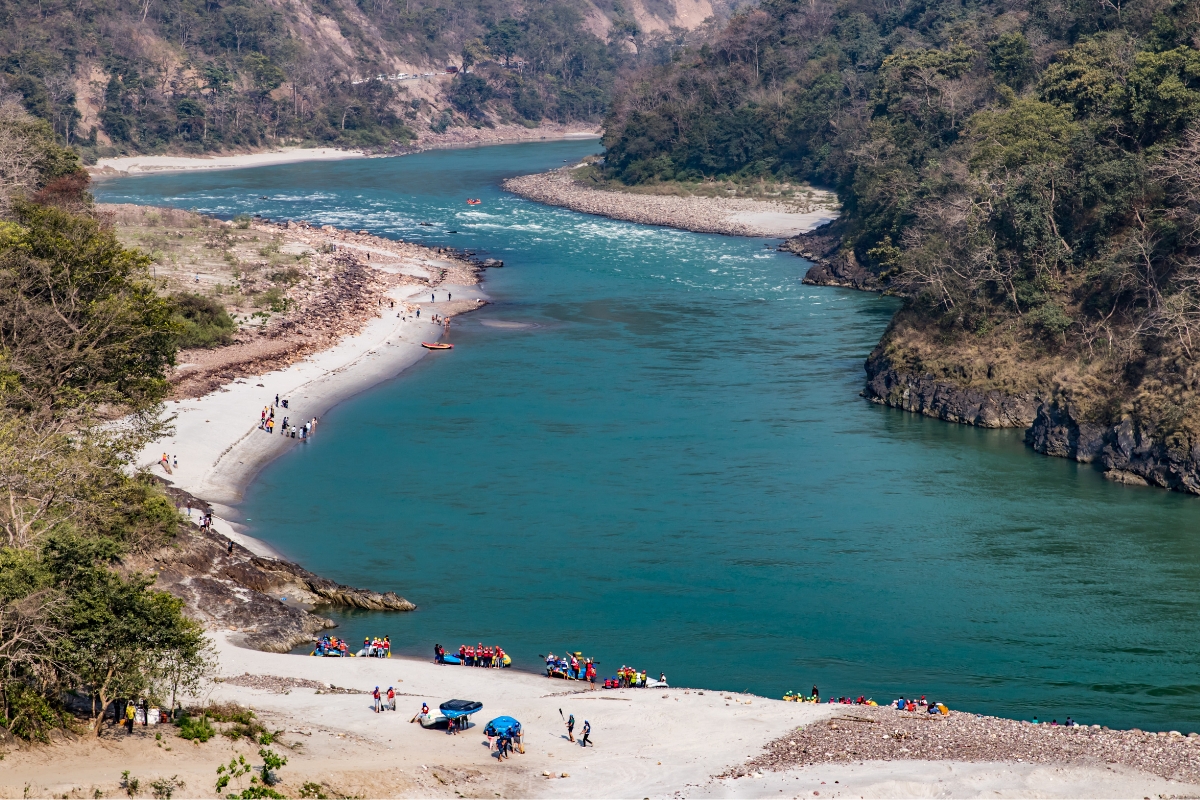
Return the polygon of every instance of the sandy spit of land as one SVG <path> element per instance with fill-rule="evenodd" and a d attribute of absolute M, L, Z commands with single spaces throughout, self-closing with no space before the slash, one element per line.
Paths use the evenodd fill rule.
<path fill-rule="evenodd" d="M 631 222 L 677 228 L 696 232 L 772 238 L 787 238 L 808 232 L 836 218 L 838 213 L 825 208 L 800 212 L 784 201 L 743 198 L 656 195 L 605 190 L 586 187 L 575 181 L 570 174 L 575 165 L 543 173 L 507 179 L 502 188 L 529 199 L 577 211 Z"/>
<path fill-rule="evenodd" d="M 514 671 L 442 666 L 413 659 L 324 659 L 250 651 L 233 646 L 224 633 L 216 636 L 224 681 L 208 685 L 197 703 L 232 702 L 251 707 L 270 730 L 284 731 L 273 747 L 290 759 L 281 773 L 283 794 L 295 797 L 306 782 L 320 784 L 329 797 L 815 797 L 1130 797 L 1195 795 L 1200 787 L 1171 781 L 1113 763 L 964 762 L 957 760 L 852 761 L 771 772 L 755 770 L 740 778 L 713 778 L 759 759 L 772 742 L 800 727 L 819 726 L 846 713 L 845 707 L 791 703 L 743 694 L 691 689 L 584 690 L 581 685 Z M 128 769 L 146 788 L 152 781 L 173 776 L 186 784 L 175 796 L 214 797 L 216 767 L 239 754 L 256 763 L 258 745 L 219 736 L 202 745 L 177 739 L 173 728 L 150 729 L 7 753 L 0 775 L 0 796 L 117 796 L 121 772 Z M 424 700 L 433 708 L 451 697 L 483 702 L 475 727 L 455 737 L 409 722 Z M 482 732 L 483 724 L 500 714 L 516 717 L 525 728 L 525 753 L 499 763 Z M 592 724 L 594 748 L 569 742 L 560 713 L 575 716 L 577 737 L 585 719 Z M 374 714 L 367 691 L 396 687 L 399 711 Z"/>
<path fill-rule="evenodd" d="M 126 156 L 100 159 L 88 169 L 94 178 L 112 177 L 137 174 L 245 168 L 315 161 L 337 161 L 370 157 L 385 157 L 435 149 L 500 144 L 527 141 L 598 138 L 601 132 L 593 128 L 546 123 L 536 128 L 528 128 L 518 125 L 503 125 L 475 128 L 450 128 L 440 134 L 430 132 L 411 145 L 400 147 L 394 152 L 376 152 L 330 147 L 313 148 L 291 147 L 263 152 L 204 156 L 157 155 Z"/>
<path fill-rule="evenodd" d="M 94 177 L 152 173 L 240 168 L 315 161 L 334 161 L 366 157 L 362 151 L 333 148 L 305 148 L 293 147 L 265 152 L 207 156 L 142 155 L 100 159 L 89 170 Z"/>

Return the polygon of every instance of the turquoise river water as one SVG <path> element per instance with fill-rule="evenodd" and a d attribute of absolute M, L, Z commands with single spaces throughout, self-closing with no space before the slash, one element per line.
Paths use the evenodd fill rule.
<path fill-rule="evenodd" d="M 499 190 L 503 177 L 546 169 L 599 148 L 593 140 L 436 151 L 398 158 L 108 180 L 94 187 L 100 201 L 175 205 L 228 217 L 243 212 L 367 229 L 383 235 L 476 249 L 508 264 L 485 275 L 494 304 L 454 322 L 454 352 L 431 354 L 414 368 L 326 413 L 318 437 L 270 465 L 249 488 L 242 509 L 251 531 L 318 573 L 348 584 L 397 591 L 420 606 L 409 615 L 338 614 L 346 637 L 389 634 L 399 651 L 430 656 L 433 644 L 500 643 L 521 668 L 538 669 L 541 652 L 579 649 L 600 660 L 602 677 L 629 663 L 676 684 L 779 695 L 818 684 L 823 694 L 869 695 L 879 701 L 924 694 L 965 711 L 1159 729 L 1200 730 L 1200 499 L 1109 483 L 1092 467 L 1035 455 L 1022 445 L 1020 431 L 982 431 L 875 406 L 860 399 L 864 359 L 889 322 L 896 301 L 854 291 L 801 285 L 806 261 L 773 251 L 771 241 L 701 235 L 614 222 L 527 202 Z"/>

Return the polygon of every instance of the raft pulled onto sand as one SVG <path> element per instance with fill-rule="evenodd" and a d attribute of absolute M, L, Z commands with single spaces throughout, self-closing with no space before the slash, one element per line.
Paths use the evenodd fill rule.
<path fill-rule="evenodd" d="M 428 342 L 422 342 L 422 346 L 431 350 L 452 350 L 455 345 L 448 343 L 440 343 L 436 342 L 432 343 Z"/>

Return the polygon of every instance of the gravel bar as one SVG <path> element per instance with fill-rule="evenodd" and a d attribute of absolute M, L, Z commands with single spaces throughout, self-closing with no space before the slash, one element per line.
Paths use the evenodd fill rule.
<path fill-rule="evenodd" d="M 1118 764 L 1176 781 L 1200 784 L 1200 736 L 1175 732 L 1118 731 L 1096 726 L 1053 726 L 952 711 L 947 716 L 900 711 L 892 707 L 849 706 L 831 718 L 800 729 L 768 745 L 763 754 L 725 773 L 722 777 L 741 777 L 763 770 L 779 771 L 816 764 L 900 760 L 947 760 L 981 762 L 1012 761 L 1034 763 Z"/>

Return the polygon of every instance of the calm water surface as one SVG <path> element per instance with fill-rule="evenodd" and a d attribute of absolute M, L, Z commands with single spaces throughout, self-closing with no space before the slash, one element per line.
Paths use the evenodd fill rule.
<path fill-rule="evenodd" d="M 249 489 L 243 509 L 252 531 L 321 574 L 352 585 L 396 590 L 421 607 L 410 615 L 341 614 L 346 637 L 389 634 L 400 650 L 428 655 L 434 643 L 500 642 L 522 668 L 538 668 L 538 654 L 572 648 L 597 657 L 606 676 L 623 663 L 666 674 L 672 683 L 778 695 L 818 684 L 824 694 L 927 695 L 967 711 L 1161 729 L 1200 730 L 1200 544 L 1198 499 L 1106 482 L 1094 468 L 1032 455 L 1015 431 L 978 431 L 874 406 L 860 399 L 863 360 L 888 323 L 895 301 L 852 291 L 802 286 L 805 261 L 771 251 L 769 241 L 708 236 L 624 224 L 537 205 L 500 192 L 503 177 L 545 169 L 597 149 L 595 142 L 559 142 L 431 152 L 402 158 L 121 179 L 97 186 L 102 201 L 169 204 L 227 216 L 242 212 L 316 221 L 490 253 L 508 264 L 486 275 L 494 305 L 455 321 L 453 353 L 432 354 L 411 370 L 326 414 L 318 437 L 271 465 Z"/>

